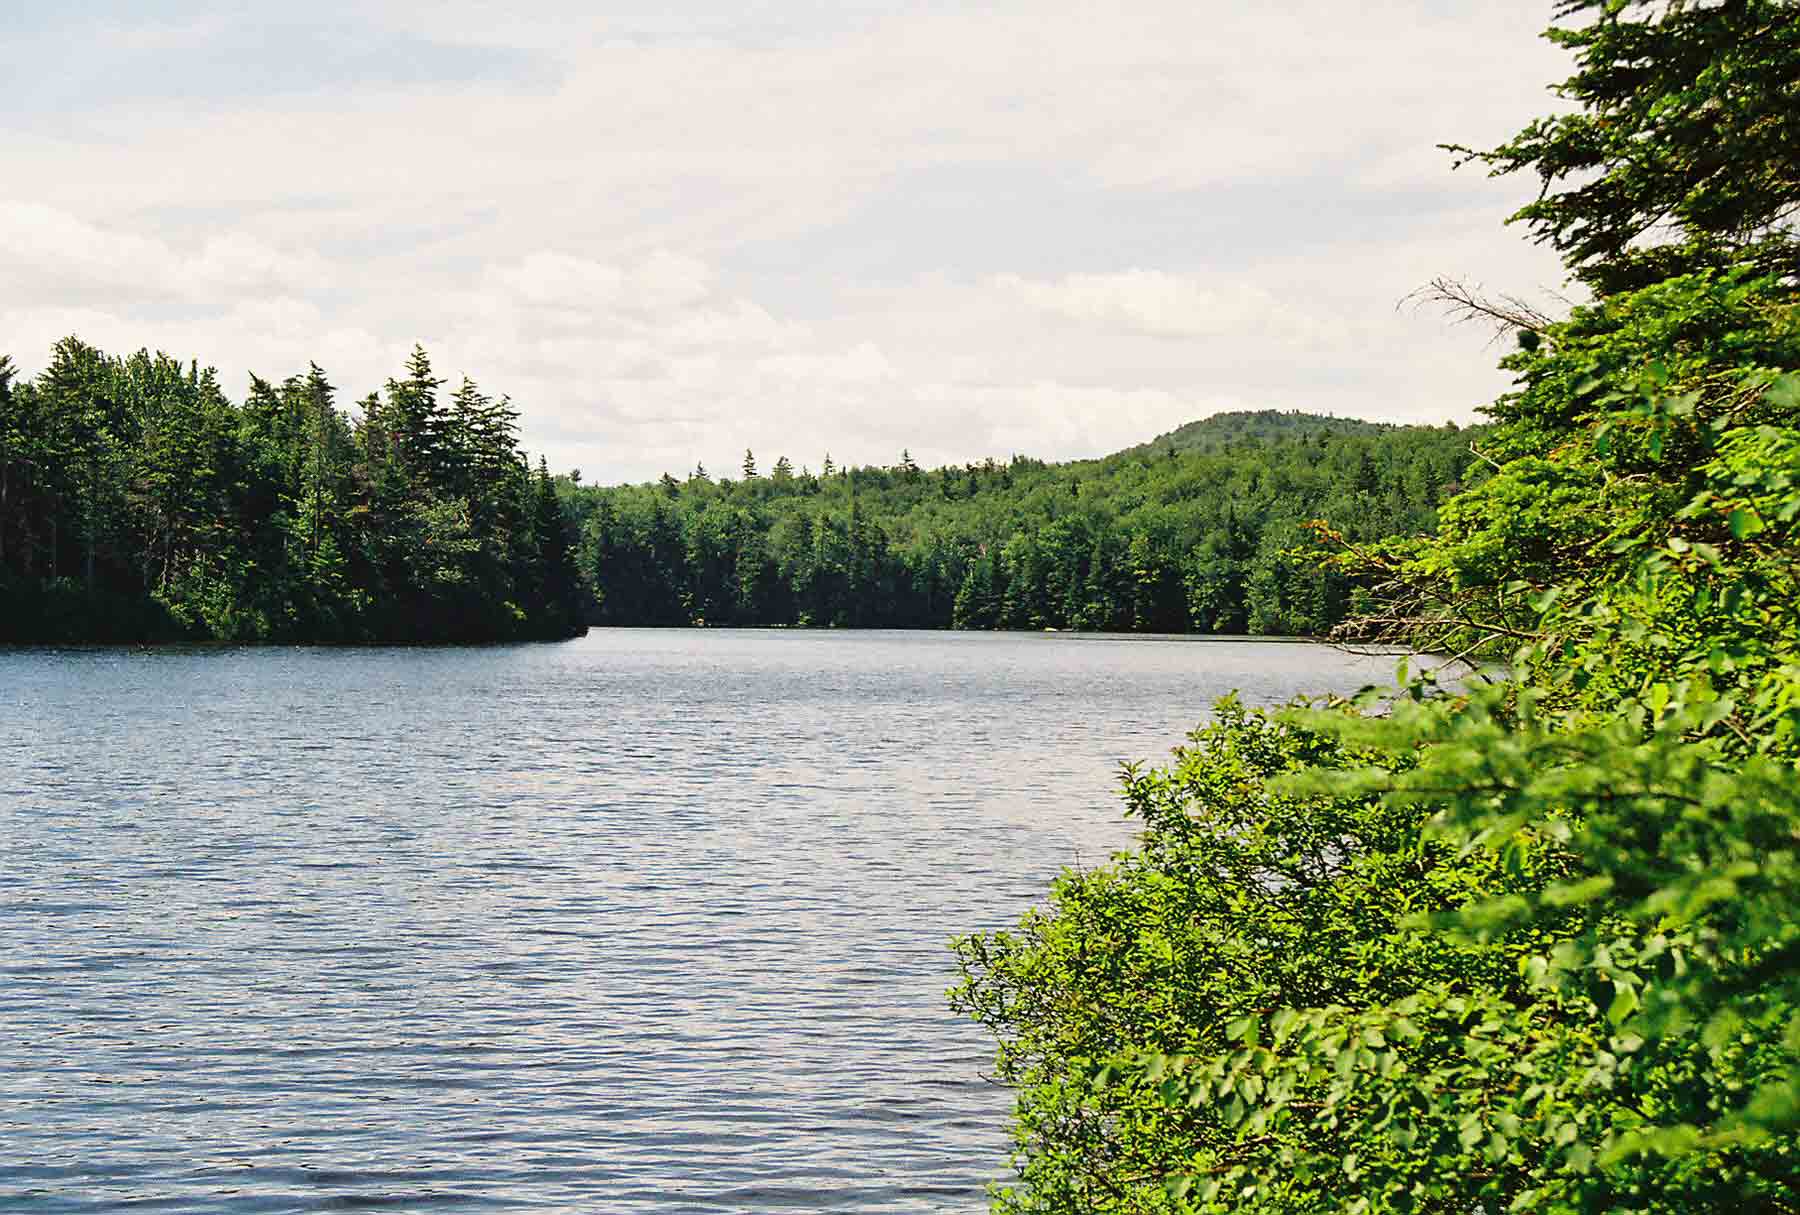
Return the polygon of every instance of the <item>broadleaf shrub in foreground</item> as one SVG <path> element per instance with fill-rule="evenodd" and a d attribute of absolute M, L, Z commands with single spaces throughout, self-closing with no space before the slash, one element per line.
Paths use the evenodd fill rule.
<path fill-rule="evenodd" d="M 1791 214 L 1800 201 L 1786 130 L 1800 73 L 1800 10 L 1768 0 L 1706 6 L 1565 0 L 1557 13 L 1583 19 L 1556 37 L 1581 57 L 1567 91 L 1584 113 L 1537 123 L 1489 162 L 1542 174 L 1542 200 L 1521 212 L 1601 294 L 1559 322 L 1534 320 L 1505 364 L 1519 377 L 1484 441 L 1493 476 L 1444 505 L 1434 538 L 1341 545 L 1329 560 L 1363 585 L 1361 635 L 1505 663 L 1498 675 L 1450 684 L 1404 677 L 1396 696 L 1251 713 L 1228 699 L 1165 768 L 1128 770 L 1125 800 L 1146 825 L 1140 847 L 1093 871 L 1067 873 L 1017 930 L 961 939 L 954 1005 L 996 1033 L 1001 1078 L 1018 1087 L 1016 1183 L 997 1194 L 998 1209 L 1025 1212 L 1800 1212 L 1800 329 Z"/>

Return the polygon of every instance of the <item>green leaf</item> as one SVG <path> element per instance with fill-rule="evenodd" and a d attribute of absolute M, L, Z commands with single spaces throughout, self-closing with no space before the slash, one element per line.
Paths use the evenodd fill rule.
<path fill-rule="evenodd" d="M 1639 1006 L 1639 997 L 1636 987 L 1628 982 L 1615 980 L 1613 998 L 1609 1006 L 1607 1015 L 1610 1022 L 1615 1026 L 1621 1025 Z"/>
<path fill-rule="evenodd" d="M 1764 530 L 1765 524 L 1754 511 L 1743 508 L 1731 510 L 1729 517 L 1729 527 L 1735 539 L 1742 541 Z"/>
<path fill-rule="evenodd" d="M 1785 410 L 1800 410 L 1800 373 L 1791 373 L 1774 380 L 1765 392 L 1763 399 L 1766 403 Z"/>

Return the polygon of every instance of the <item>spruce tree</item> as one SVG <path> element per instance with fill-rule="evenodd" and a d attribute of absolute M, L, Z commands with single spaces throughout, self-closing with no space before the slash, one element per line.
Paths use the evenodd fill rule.
<path fill-rule="evenodd" d="M 1800 196 L 1800 19 L 1792 0 L 1742 0 L 1701 4 L 1672 0 L 1560 0 L 1548 38 L 1575 54 L 1577 69 L 1556 91 L 1580 109 L 1534 121 L 1508 143 L 1490 151 L 1453 148 L 1501 175 L 1530 170 L 1540 181 L 1539 196 L 1512 216 L 1559 252 L 1574 275 L 1602 294 L 1626 290 L 1691 270 L 1737 265 L 1794 281 L 1800 277 L 1800 240 L 1793 223 Z"/>

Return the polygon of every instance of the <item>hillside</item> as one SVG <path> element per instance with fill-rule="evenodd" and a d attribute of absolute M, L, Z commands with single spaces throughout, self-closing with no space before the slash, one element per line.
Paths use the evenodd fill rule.
<path fill-rule="evenodd" d="M 580 533 L 578 564 L 594 595 L 599 623 L 999 628 L 1288 634 L 1321 633 L 1349 610 L 1350 584 L 1307 559 L 1307 521 L 1323 517 L 1355 540 L 1430 530 L 1438 502 L 1461 486 L 1469 469 L 1468 436 L 1454 427 L 1402 427 L 1269 411 L 1215 416 L 1103 459 L 1057 464 L 1022 457 L 925 470 L 911 463 L 796 473 L 785 456 L 765 476 L 746 452 L 747 477 L 715 480 L 698 471 L 684 480 L 607 488 L 562 486 Z"/>
<path fill-rule="evenodd" d="M 1313 439 L 1320 434 L 1343 435 L 1372 434 L 1399 429 L 1396 425 L 1308 413 L 1296 410 L 1283 411 L 1270 409 L 1254 411 L 1226 411 L 1193 421 L 1119 453 L 1123 455 L 1196 451 L 1217 451 L 1233 443 Z"/>

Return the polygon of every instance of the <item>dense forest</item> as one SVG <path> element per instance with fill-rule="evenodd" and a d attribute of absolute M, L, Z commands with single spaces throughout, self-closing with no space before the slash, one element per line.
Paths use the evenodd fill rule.
<path fill-rule="evenodd" d="M 1017 1181 L 996 1196 L 999 1211 L 1334 1215 L 1800 1212 L 1800 233 L 1800 6 L 1778 0 L 1560 0 L 1549 37 L 1575 58 L 1562 113 L 1530 124 L 1502 148 L 1457 153 L 1498 173 L 1530 173 L 1535 199 L 1513 218 L 1556 249 L 1590 298 L 1557 317 L 1451 287 L 1446 299 L 1511 331 L 1514 389 L 1493 405 L 1480 448 L 1498 467 L 1439 508 L 1435 535 L 1361 543 L 1339 533 L 1331 563 L 1365 590 L 1340 632 L 1495 661 L 1484 674 L 1441 678 L 1403 662 L 1399 684 L 1338 702 L 1260 711 L 1227 699 L 1164 767 L 1127 766 L 1123 799 L 1143 827 L 1140 846 L 1092 869 L 1067 872 L 1016 929 L 961 939 L 954 1005 L 996 1034 L 999 1077 L 1016 1087 Z"/>
<path fill-rule="evenodd" d="M 275 384 L 254 378 L 241 406 L 228 401 L 214 374 L 159 354 L 111 357 L 73 338 L 58 344 L 41 376 L 20 382 L 8 357 L 0 362 L 0 641 L 236 640 L 362 642 L 467 641 L 564 637 L 586 627 L 567 519 L 542 460 L 534 475 L 516 442 L 516 413 L 467 381 L 448 394 L 423 351 L 415 351 L 403 376 L 363 400 L 354 422 L 335 404 L 335 389 L 318 367 Z"/>
<path fill-rule="evenodd" d="M 1459 489 L 1471 463 L 1470 434 L 1448 427 L 1395 427 L 1292 412 L 1220 414 L 1104 460 L 1052 465 L 1024 457 L 924 470 L 904 453 L 894 466 L 837 468 L 827 455 L 818 474 L 780 457 L 764 472 L 748 451 L 735 478 L 714 479 L 703 469 L 648 485 L 574 489 L 567 501 L 580 529 L 578 564 L 597 599 L 596 621 L 622 625 L 821 625 L 1299 634 L 1321 633 L 1345 619 L 1352 599 L 1352 578 L 1315 560 L 1308 522 L 1325 516 L 1358 540 L 1430 530 L 1438 503 Z"/>
<path fill-rule="evenodd" d="M 318 366 L 277 384 L 254 377 L 242 405 L 231 403 L 211 371 L 161 355 L 109 356 L 71 337 L 58 345 L 41 375 L 21 381 L 5 359 L 0 371 L 0 640 L 470 641 L 566 637 L 588 624 L 1060 629 L 1317 635 L 1342 622 L 1352 609 L 1354 577 L 1315 559 L 1319 517 L 1358 541 L 1429 531 L 1438 504 L 1485 468 L 1458 427 L 1400 427 L 1281 411 L 1216 415 L 1104 460 L 1055 465 L 1023 457 L 925 471 L 904 454 L 894 466 L 798 469 L 782 456 L 764 473 L 748 451 L 735 479 L 705 473 L 604 489 L 530 469 L 516 442 L 516 411 L 466 380 L 449 393 L 419 349 L 402 375 L 347 414 Z"/>

